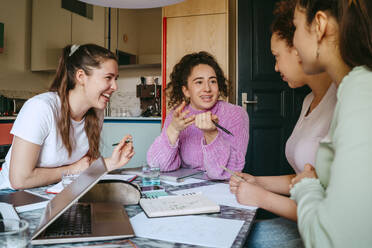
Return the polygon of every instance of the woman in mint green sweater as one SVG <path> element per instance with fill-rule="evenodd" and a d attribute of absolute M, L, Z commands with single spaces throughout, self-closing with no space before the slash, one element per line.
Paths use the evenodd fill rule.
<path fill-rule="evenodd" d="M 329 134 L 326 138 L 321 141 L 316 160 L 316 170 L 309 164 L 305 166 L 305 171 L 300 174 L 292 180 L 291 198 L 297 202 L 298 227 L 306 247 L 372 247 L 372 192 L 372 62 L 372 0 L 299 0 L 295 11 L 294 22 L 296 29 L 294 36 L 294 45 L 298 51 L 305 73 L 312 74 L 326 71 L 338 85 L 337 102 Z"/>

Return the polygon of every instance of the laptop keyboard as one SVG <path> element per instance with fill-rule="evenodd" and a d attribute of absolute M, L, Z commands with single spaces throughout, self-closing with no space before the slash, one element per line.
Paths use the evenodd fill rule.
<path fill-rule="evenodd" d="M 43 236 L 48 238 L 68 236 L 85 236 L 91 234 L 91 206 L 88 204 L 74 204 L 55 221 L 47 228 Z"/>

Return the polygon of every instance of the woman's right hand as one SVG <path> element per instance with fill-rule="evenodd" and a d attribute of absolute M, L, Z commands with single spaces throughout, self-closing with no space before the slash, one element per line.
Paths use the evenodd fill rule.
<path fill-rule="evenodd" d="M 72 164 L 71 164 L 69 169 L 71 174 L 78 174 L 86 169 L 90 166 L 91 162 L 91 161 L 90 157 L 86 156 L 85 156 L 76 162 Z"/>
<path fill-rule="evenodd" d="M 242 182 L 237 177 L 231 176 L 229 181 L 230 189 L 231 193 L 236 194 L 237 189 L 239 185 Z M 248 182 L 252 184 L 256 184 L 256 180 L 255 176 L 250 175 L 250 174 L 238 172 L 235 172 L 236 175 L 244 179 L 244 181 Z"/>
<path fill-rule="evenodd" d="M 186 103 L 187 102 L 183 101 L 180 106 L 175 109 L 172 116 L 172 120 L 170 124 L 167 129 L 167 134 L 171 144 L 175 144 L 181 131 L 182 131 L 192 124 L 193 124 L 195 119 L 195 115 L 190 116 L 186 118 L 186 117 L 189 113 L 189 110 L 183 111 L 185 106 L 186 106 Z"/>

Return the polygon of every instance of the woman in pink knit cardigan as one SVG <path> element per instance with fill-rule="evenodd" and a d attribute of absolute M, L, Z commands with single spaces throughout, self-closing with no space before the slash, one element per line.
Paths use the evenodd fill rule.
<path fill-rule="evenodd" d="M 150 166 L 159 166 L 162 171 L 172 171 L 181 167 L 188 168 L 194 168 L 205 171 L 208 177 L 212 179 L 227 179 L 231 176 L 223 170 L 220 165 L 225 166 L 233 171 L 241 171 L 244 167 L 249 135 L 249 119 L 246 111 L 240 107 L 218 99 L 222 96 L 227 96 L 227 90 L 226 79 L 221 68 L 213 57 L 207 51 L 185 55 L 173 69 L 167 88 L 170 100 L 168 104 L 172 109 L 167 116 L 161 135 L 155 139 L 147 154 L 147 160 Z M 216 128 L 213 120 L 232 133 L 232 135 Z"/>

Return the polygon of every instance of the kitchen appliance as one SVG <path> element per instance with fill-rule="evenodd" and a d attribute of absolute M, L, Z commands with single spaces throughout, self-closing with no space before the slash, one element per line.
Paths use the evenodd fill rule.
<path fill-rule="evenodd" d="M 139 99 L 140 97 L 140 105 L 142 112 L 142 116 L 148 117 L 149 116 L 161 116 L 161 87 L 158 83 L 158 78 L 152 78 L 154 83 L 150 84 L 149 79 L 151 77 L 141 77 L 141 84 L 137 85 L 136 90 L 136 94 Z"/>

